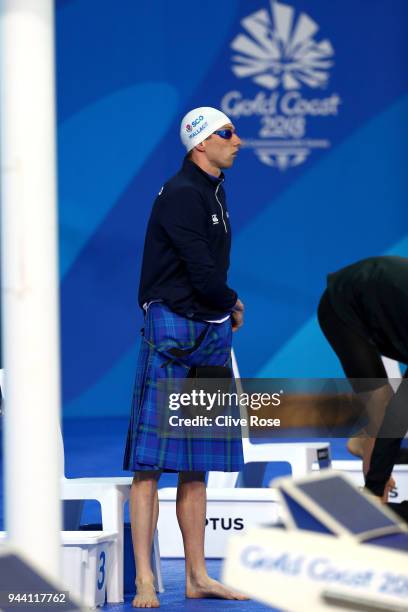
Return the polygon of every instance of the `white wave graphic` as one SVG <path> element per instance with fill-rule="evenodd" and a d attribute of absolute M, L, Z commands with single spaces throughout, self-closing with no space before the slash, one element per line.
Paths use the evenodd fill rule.
<path fill-rule="evenodd" d="M 234 64 L 231 69 L 238 78 L 252 78 L 258 85 L 272 90 L 281 85 L 287 90 L 299 89 L 303 85 L 315 88 L 326 86 L 329 78 L 328 70 L 333 64 L 332 57 L 335 53 L 329 40 L 317 42 L 313 38 L 320 28 L 307 14 L 301 13 L 296 20 L 294 10 L 291 6 L 272 0 L 270 1 L 270 11 L 262 9 L 251 14 L 240 22 L 247 34 L 238 34 L 231 43 L 231 47 L 237 54 L 232 57 Z"/>

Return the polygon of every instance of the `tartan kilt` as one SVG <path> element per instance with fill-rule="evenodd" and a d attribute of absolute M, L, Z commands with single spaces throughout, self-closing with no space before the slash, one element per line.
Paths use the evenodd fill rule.
<path fill-rule="evenodd" d="M 240 471 L 243 465 L 242 440 L 236 436 L 217 438 L 176 438 L 160 436 L 159 419 L 157 400 L 157 381 L 164 378 L 185 378 L 190 368 L 196 366 L 231 366 L 231 350 L 232 332 L 230 319 L 222 323 L 209 323 L 191 320 L 176 314 L 161 302 L 154 302 L 149 307 L 145 317 L 144 336 L 142 340 L 137 364 L 130 419 L 123 465 L 125 470 L 158 470 L 174 472 L 185 471 Z M 193 351 L 175 361 L 167 351 L 171 349 L 192 349 L 201 333 L 204 337 L 198 347 Z"/>

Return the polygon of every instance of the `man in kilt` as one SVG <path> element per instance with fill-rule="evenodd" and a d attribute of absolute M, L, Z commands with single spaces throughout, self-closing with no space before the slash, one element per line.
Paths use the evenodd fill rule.
<path fill-rule="evenodd" d="M 133 545 L 135 554 L 137 592 L 132 605 L 136 607 L 158 607 L 150 560 L 153 537 L 158 517 L 158 501 L 157 486 L 161 472 L 179 472 L 176 510 L 184 544 L 186 569 L 186 597 L 191 598 L 216 597 L 230 599 L 247 599 L 207 576 L 204 554 L 204 538 L 206 514 L 205 472 L 210 470 L 239 471 L 243 463 L 242 443 L 240 438 L 228 436 L 214 439 L 168 437 L 160 435 L 160 408 L 157 401 L 157 386 L 161 379 L 185 378 L 191 368 L 210 366 L 230 366 L 232 332 L 243 325 L 243 304 L 227 283 L 231 242 L 231 233 L 224 189 L 222 169 L 231 167 L 240 148 L 240 140 L 230 119 L 218 109 L 204 107 L 191 110 L 181 121 L 180 135 L 187 152 L 181 170 L 163 186 L 153 206 L 146 234 L 138 300 L 145 313 L 145 322 L 137 367 L 131 414 L 123 468 L 135 472 L 131 489 L 130 506 Z"/>

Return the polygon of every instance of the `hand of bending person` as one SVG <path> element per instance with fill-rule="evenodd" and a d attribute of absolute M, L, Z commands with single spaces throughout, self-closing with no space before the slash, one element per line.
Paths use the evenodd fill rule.
<path fill-rule="evenodd" d="M 395 479 L 391 476 L 386 484 L 384 489 L 384 493 L 381 499 L 382 503 L 386 504 L 389 500 L 389 496 L 392 490 L 396 488 L 396 483 Z"/>
<path fill-rule="evenodd" d="M 234 332 L 238 330 L 244 323 L 244 311 L 245 307 L 241 300 L 238 298 L 235 305 L 234 305 L 231 317 L 232 319 L 232 331 Z"/>

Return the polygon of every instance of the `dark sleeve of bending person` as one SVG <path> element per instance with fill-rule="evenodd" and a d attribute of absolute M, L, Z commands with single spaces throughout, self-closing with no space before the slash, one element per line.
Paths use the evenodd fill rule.
<path fill-rule="evenodd" d="M 164 228 L 179 256 L 186 266 L 192 287 L 199 293 L 203 300 L 220 311 L 230 311 L 237 301 L 237 293 L 226 284 L 226 271 L 228 267 L 229 253 L 218 253 L 219 261 L 217 262 L 210 248 L 208 236 L 208 214 L 198 193 L 189 190 L 184 194 L 179 193 L 178 201 L 173 201 L 170 214 L 166 216 L 166 220 Z"/>
<path fill-rule="evenodd" d="M 374 494 L 378 496 L 382 496 L 384 492 L 385 486 L 391 476 L 394 466 L 396 462 L 403 439 L 408 429 L 408 369 L 407 369 L 397 391 L 390 401 L 387 407 L 382 425 L 378 433 L 371 458 L 370 465 L 365 481 L 366 487 Z"/>

